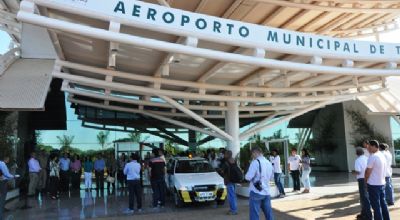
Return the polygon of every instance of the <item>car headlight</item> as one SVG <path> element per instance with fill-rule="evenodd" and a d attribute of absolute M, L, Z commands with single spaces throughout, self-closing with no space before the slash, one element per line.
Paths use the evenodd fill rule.
<path fill-rule="evenodd" d="M 216 188 L 221 189 L 225 189 L 227 187 L 223 184 L 220 184 L 216 186 L 218 187 Z"/>

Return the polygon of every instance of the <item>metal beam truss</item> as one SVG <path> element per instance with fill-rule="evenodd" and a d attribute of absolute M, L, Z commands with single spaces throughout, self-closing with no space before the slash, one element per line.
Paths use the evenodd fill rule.
<path fill-rule="evenodd" d="M 385 77 L 400 74 L 397 65 L 394 61 L 363 56 L 336 57 L 330 53 L 311 54 L 306 51 L 292 51 L 291 55 L 279 48 L 262 48 L 250 42 L 238 42 L 223 38 L 211 38 L 197 33 L 163 29 L 156 26 L 152 27 L 101 14 L 70 8 L 64 8 L 56 2 L 40 0 L 22 1 L 18 18 L 22 21 L 38 25 L 64 33 L 69 33 L 110 42 L 109 61 L 108 68 L 100 68 L 62 60 L 58 60 L 52 76 L 65 80 L 62 89 L 70 94 L 68 100 L 73 103 L 91 107 L 138 114 L 160 120 L 174 125 L 204 133 L 210 136 L 232 141 L 232 136 L 207 120 L 212 119 L 223 119 L 227 110 L 227 102 L 239 102 L 239 118 L 252 118 L 261 117 L 266 118 L 240 134 L 240 139 L 243 140 L 265 129 L 272 127 L 308 112 L 331 104 L 355 99 L 359 96 L 363 96 L 387 90 L 384 85 Z M 163 61 L 169 61 L 176 53 L 218 61 L 214 67 L 200 76 L 197 81 L 188 81 L 164 78 L 160 76 L 170 76 L 168 62 L 162 62 L 157 72 L 150 76 L 136 73 L 119 71 L 115 65 L 115 58 L 120 44 L 132 45 L 168 53 Z M 108 30 L 52 18 L 35 13 L 36 6 L 62 10 L 74 14 L 84 14 L 110 23 Z M 207 83 L 216 73 L 228 63 L 237 63 L 260 68 L 241 80 L 230 85 Z M 177 42 L 170 42 L 120 33 L 120 25 L 142 28 L 166 34 L 172 34 L 178 36 Z M 199 41 L 228 44 L 238 48 L 232 51 L 222 51 L 197 47 Z M 351 12 L 355 11 L 364 13 L 398 13 L 400 9 L 388 9 L 342 8 L 338 7 L 339 12 Z M 270 0 L 259 1 L 288 7 L 295 6 L 300 8 L 309 9 L 309 5 L 286 1 Z M 270 51 L 282 54 L 285 60 L 265 58 L 265 52 Z M 178 120 L 181 118 L 192 118 L 204 126 L 198 127 Z M 296 75 L 313 74 L 308 80 L 296 80 Z M 280 75 L 271 81 L 266 81 L 264 77 L 276 72 Z M 165 89 L 166 86 L 187 87 L 183 90 Z M 340 60 L 337 65 L 327 64 L 324 60 Z M 314 5 L 312 9 L 326 10 L 326 7 Z M 363 62 L 376 63 L 371 66 L 363 66 Z M 284 86 L 274 86 L 276 82 L 283 82 Z M 86 75 L 78 75 L 79 72 L 91 73 Z M 370 85 L 377 85 L 372 90 Z M 118 82 L 113 81 L 118 76 Z M 86 87 L 95 89 L 82 89 Z"/>

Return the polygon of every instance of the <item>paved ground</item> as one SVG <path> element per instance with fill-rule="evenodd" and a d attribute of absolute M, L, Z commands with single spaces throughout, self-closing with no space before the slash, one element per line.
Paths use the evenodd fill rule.
<path fill-rule="evenodd" d="M 145 199 L 143 213 L 135 214 L 134 217 L 124 215 L 122 211 L 126 209 L 127 203 L 127 197 L 119 192 L 117 194 L 107 195 L 107 192 L 98 194 L 94 191 L 89 193 L 84 191 L 62 195 L 61 199 L 56 201 L 45 198 L 41 199 L 29 199 L 28 204 L 33 208 L 24 210 L 20 209 L 25 202 L 16 200 L 6 206 L 13 211 L 7 213 L 6 219 L 16 219 L 20 220 L 58 219 L 62 220 L 73 219 L 83 219 L 98 218 L 107 220 L 110 219 L 130 219 L 147 220 L 192 219 L 209 220 L 226 218 L 227 204 L 222 207 L 211 204 L 200 204 L 188 206 L 180 209 L 175 208 L 172 204 L 171 198 L 167 206 L 161 210 L 155 210 L 149 208 L 151 199 L 148 193 Z M 290 192 L 286 198 L 272 201 L 272 205 L 274 209 L 275 219 L 281 220 L 288 219 L 288 220 L 305 219 L 309 220 L 316 219 L 353 219 L 360 209 L 358 201 L 356 184 L 351 176 L 343 173 L 331 173 L 329 176 L 319 175 L 318 181 L 314 181 L 314 186 L 311 194 L 291 194 Z M 248 200 L 240 197 L 239 202 L 240 215 L 236 216 L 229 216 L 228 219 L 248 219 Z M 392 220 L 400 220 L 400 201 L 397 200 L 396 204 L 390 211 Z M 397 198 L 400 199 L 400 178 L 395 178 L 395 183 Z M 291 191 L 287 187 L 286 191 Z"/>

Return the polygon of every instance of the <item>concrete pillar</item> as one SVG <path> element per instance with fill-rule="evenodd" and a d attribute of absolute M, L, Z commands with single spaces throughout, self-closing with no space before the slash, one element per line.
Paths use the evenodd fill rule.
<path fill-rule="evenodd" d="M 233 140 L 228 142 L 228 149 L 232 151 L 235 158 L 240 151 L 240 141 L 239 137 L 240 133 L 239 118 L 239 102 L 227 102 L 227 105 L 228 109 L 225 118 L 225 131 L 234 138 L 233 139 Z"/>
<path fill-rule="evenodd" d="M 188 130 L 188 138 L 189 146 L 189 150 L 195 152 L 197 147 L 196 135 L 196 131 L 192 130 Z"/>

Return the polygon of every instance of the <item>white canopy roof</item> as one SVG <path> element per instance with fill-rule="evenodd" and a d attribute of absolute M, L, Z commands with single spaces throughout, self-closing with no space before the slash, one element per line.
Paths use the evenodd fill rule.
<path fill-rule="evenodd" d="M 45 101 L 52 78 L 51 73 L 54 66 L 54 60 L 32 59 L 19 59 L 12 64 L 0 77 L 0 110 L 43 110 Z"/>

